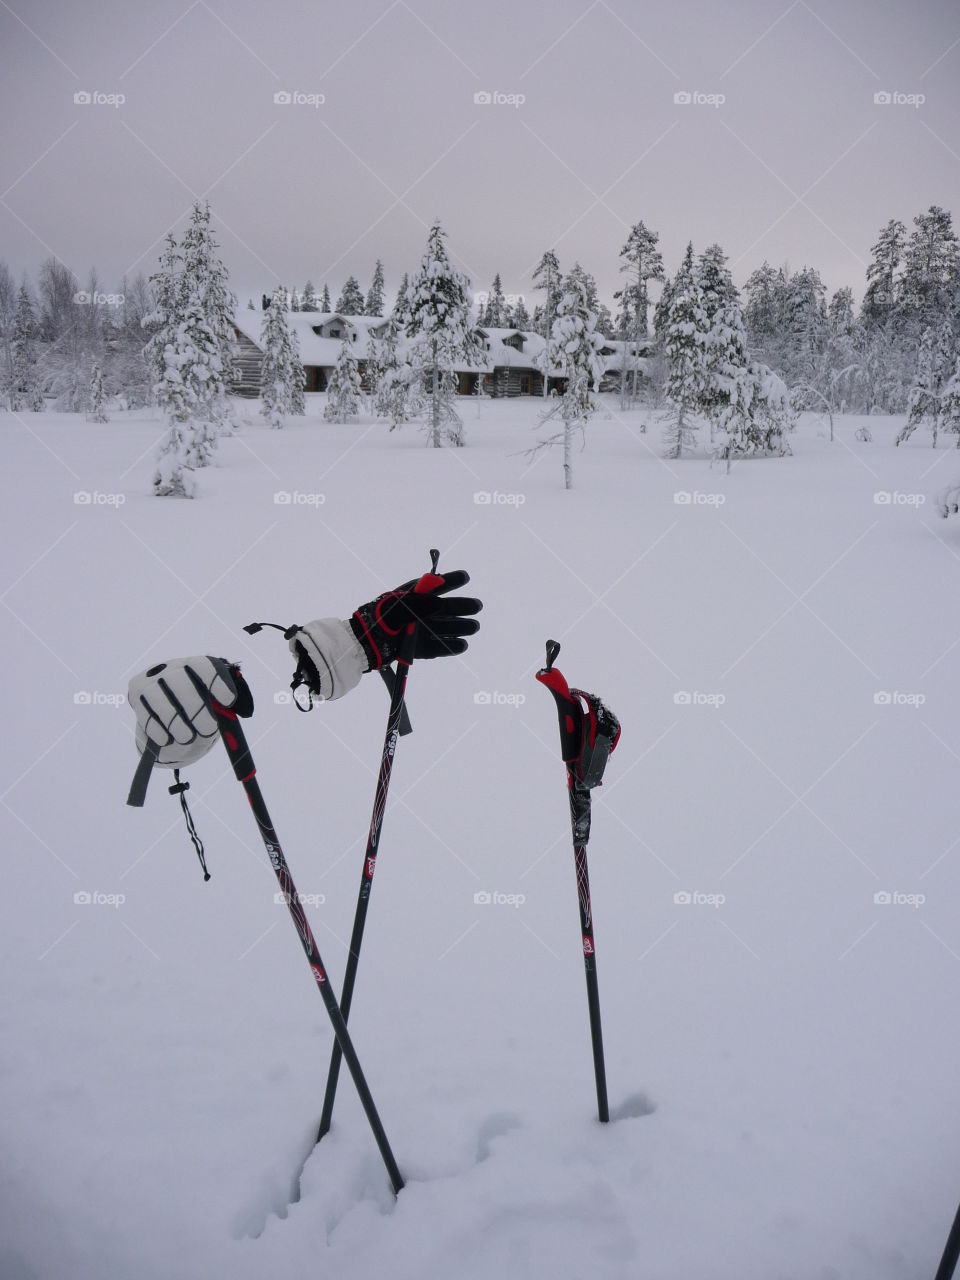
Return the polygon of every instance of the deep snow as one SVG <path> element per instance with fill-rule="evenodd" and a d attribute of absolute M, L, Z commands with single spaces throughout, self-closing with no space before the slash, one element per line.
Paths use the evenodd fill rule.
<path fill-rule="evenodd" d="M 857 419 L 839 418 L 833 445 L 813 417 L 800 424 L 792 458 L 741 463 L 727 476 L 699 458 L 663 463 L 658 432 L 609 402 L 575 461 L 575 490 L 564 493 L 558 453 L 527 462 L 536 402 L 466 404 L 467 449 L 428 451 L 416 429 L 297 421 L 278 434 L 252 417 L 204 474 L 195 503 L 149 496 L 154 418 L 122 413 L 100 427 L 67 415 L 0 415 L 5 465 L 0 626 L 5 658 L 3 832 L 0 1254 L 2 1280 L 313 1277 L 579 1277 L 896 1280 L 932 1275 L 960 1192 L 957 1107 L 960 859 L 956 658 L 960 650 L 960 520 L 940 521 L 931 497 L 960 471 L 960 455 L 920 437 L 893 449 L 899 419 L 872 419 L 873 445 L 854 441 Z M 301 1199 L 281 1218 L 319 1109 L 332 1034 L 240 792 L 219 749 L 191 770 L 192 798 L 214 880 L 204 886 L 176 804 L 156 777 L 143 812 L 123 806 L 135 760 L 130 709 L 110 704 L 134 671 L 163 658 L 204 651 L 241 659 L 259 704 L 249 731 L 263 787 L 300 892 L 324 897 L 308 911 L 335 983 L 339 985 L 387 707 L 379 680 L 306 717 L 279 701 L 292 667 L 278 634 L 244 637 L 243 623 L 339 614 L 425 568 L 433 544 L 446 568 L 467 566 L 486 609 L 466 661 L 416 665 L 408 689 L 415 735 L 400 742 L 350 1027 L 408 1185 L 396 1204 L 345 1074 L 332 1133 L 305 1164 Z M 600 692 L 624 722 L 623 740 L 595 802 L 590 861 L 613 1125 L 597 1125 L 569 831 L 553 704 L 532 678 L 551 635 L 569 680 Z M 481 891 L 524 897 L 521 905 L 474 903 Z M 274 502 L 276 492 L 325 495 L 323 502 Z M 926 899 L 874 903 L 879 892 Z M 74 903 L 82 892 L 124 900 Z"/>

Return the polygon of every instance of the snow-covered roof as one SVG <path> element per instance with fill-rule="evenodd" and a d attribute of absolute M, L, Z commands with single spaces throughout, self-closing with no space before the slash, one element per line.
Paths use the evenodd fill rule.
<path fill-rule="evenodd" d="M 287 311 L 286 317 L 289 328 L 298 338 L 300 358 L 304 366 L 334 367 L 343 340 L 338 337 L 324 337 L 315 330 L 327 328 L 334 320 L 344 328 L 346 335 L 353 345 L 358 359 L 366 358 L 370 333 L 386 326 L 387 318 L 370 316 L 343 316 L 337 313 Z M 240 309 L 234 316 L 234 322 L 241 333 L 262 349 L 261 336 L 264 314 L 261 310 Z"/>
<path fill-rule="evenodd" d="M 298 339 L 302 365 L 331 368 L 336 364 L 342 338 L 324 337 L 317 330 L 328 329 L 333 322 L 343 327 L 359 361 L 367 356 L 370 335 L 379 336 L 378 330 L 385 330 L 388 321 L 385 317 L 345 316 L 335 312 L 286 312 L 287 323 Z M 487 349 L 482 363 L 462 364 L 461 372 L 490 372 L 497 368 L 530 369 L 539 367 L 537 360 L 545 347 L 545 339 L 535 331 L 479 325 L 476 331 Z M 627 346 L 627 366 L 631 367 L 635 343 L 608 338 L 604 343 L 601 361 L 604 371 L 623 368 L 624 350 Z M 264 313 L 258 310 L 239 310 L 234 318 L 237 329 L 260 348 Z M 521 351 L 505 340 L 519 337 L 523 340 Z M 402 354 L 405 343 L 401 336 L 398 346 Z M 554 367 L 551 372 L 555 377 L 560 371 Z M 640 369 L 645 366 L 641 356 Z"/>

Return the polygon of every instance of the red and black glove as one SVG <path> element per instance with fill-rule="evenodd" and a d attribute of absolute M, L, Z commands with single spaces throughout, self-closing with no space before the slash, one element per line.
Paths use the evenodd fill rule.
<path fill-rule="evenodd" d="M 463 570 L 440 574 L 429 572 L 359 607 L 350 619 L 350 625 L 366 657 L 369 670 L 376 670 L 392 662 L 399 652 L 404 633 L 413 621 L 417 624 L 415 659 L 434 658 L 461 654 L 467 650 L 467 638 L 478 632 L 479 624 L 474 615 L 481 611 L 482 601 L 472 597 L 448 595 L 469 583 L 469 575 Z"/>

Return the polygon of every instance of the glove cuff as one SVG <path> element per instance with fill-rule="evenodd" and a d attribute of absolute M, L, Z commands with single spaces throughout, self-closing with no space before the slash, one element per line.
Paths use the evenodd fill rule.
<path fill-rule="evenodd" d="M 313 621 L 298 629 L 288 644 L 295 657 L 299 657 L 298 646 L 302 648 L 317 673 L 318 689 L 310 689 L 314 696 L 327 700 L 334 700 L 346 694 L 358 684 L 362 675 L 369 669 L 365 653 L 347 622 L 332 617 Z"/>

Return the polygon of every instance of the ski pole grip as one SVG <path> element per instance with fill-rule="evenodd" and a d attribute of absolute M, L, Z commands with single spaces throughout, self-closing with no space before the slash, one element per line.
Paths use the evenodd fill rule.
<path fill-rule="evenodd" d="M 552 693 L 557 707 L 561 745 L 561 757 L 568 766 L 579 758 L 583 715 L 579 700 L 573 696 L 563 675 L 553 664 L 560 650 L 559 642 L 547 641 L 546 649 L 547 665 L 536 673 L 536 679 Z"/>
<path fill-rule="evenodd" d="M 256 772 L 246 739 L 240 724 L 235 710 L 222 706 L 211 694 L 209 689 L 191 668 L 187 667 L 186 672 L 197 691 L 207 704 L 218 723 L 221 735 L 237 779 L 242 782 L 254 776 Z"/>

